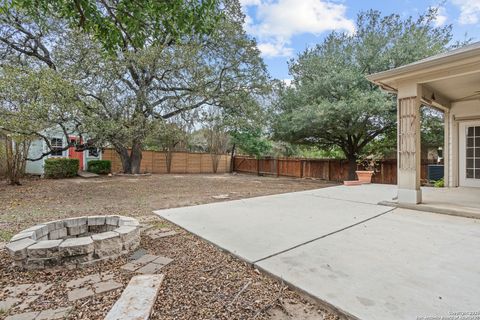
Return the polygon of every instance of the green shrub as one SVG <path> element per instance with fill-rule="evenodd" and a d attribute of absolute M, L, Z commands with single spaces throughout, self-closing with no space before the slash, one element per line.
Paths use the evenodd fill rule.
<path fill-rule="evenodd" d="M 91 160 L 89 161 L 88 162 L 88 171 L 93 173 L 100 174 L 107 174 L 111 172 L 111 161 L 107 160 Z"/>
<path fill-rule="evenodd" d="M 444 180 L 443 178 L 434 182 L 434 187 L 439 188 L 445 187 L 444 186 Z"/>
<path fill-rule="evenodd" d="M 76 176 L 79 169 L 79 159 L 59 158 L 50 158 L 45 160 L 44 172 L 46 178 L 51 178 L 55 179 L 71 177 Z"/>

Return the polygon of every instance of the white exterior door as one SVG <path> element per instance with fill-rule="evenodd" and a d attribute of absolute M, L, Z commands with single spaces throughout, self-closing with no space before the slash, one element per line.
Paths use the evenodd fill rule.
<path fill-rule="evenodd" d="M 460 186 L 473 187 L 480 187 L 480 121 L 470 121 L 466 122 L 460 123 L 459 130 L 460 130 L 459 135 L 460 140 L 459 143 L 459 168 Z"/>

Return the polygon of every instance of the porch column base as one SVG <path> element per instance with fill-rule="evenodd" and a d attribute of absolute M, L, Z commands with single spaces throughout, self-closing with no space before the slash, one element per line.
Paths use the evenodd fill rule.
<path fill-rule="evenodd" d="M 399 188 L 398 191 L 398 201 L 399 203 L 418 204 L 422 202 L 422 193 L 421 189 L 416 190 L 408 189 L 403 189 Z"/>

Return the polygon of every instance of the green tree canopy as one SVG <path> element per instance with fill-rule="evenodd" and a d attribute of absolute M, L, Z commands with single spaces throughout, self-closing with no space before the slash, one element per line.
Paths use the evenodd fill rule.
<path fill-rule="evenodd" d="M 12 6 L 3 7 L 0 16 L 0 50 L 6 61 L 36 70 L 49 69 L 61 79 L 75 87 L 75 97 L 78 101 L 79 118 L 74 114 L 64 114 L 65 122 L 79 119 L 80 129 L 85 131 L 100 144 L 107 143 L 113 146 L 121 158 L 124 171 L 128 173 L 138 173 L 145 140 L 151 132 L 158 129 L 158 122 L 173 122 L 174 117 L 193 118 L 198 116 L 197 110 L 207 106 L 222 108 L 236 108 L 235 101 L 246 92 L 254 93 L 260 90 L 269 79 L 254 40 L 248 37 L 243 29 L 244 16 L 238 0 L 224 0 L 220 3 L 205 1 L 88 1 L 79 1 L 84 9 L 85 20 L 81 26 L 88 32 L 79 32 L 78 28 L 72 25 L 70 16 L 75 9 L 59 6 L 59 10 L 72 10 L 65 13 L 51 13 L 47 19 L 39 19 L 28 1 L 14 1 Z M 171 5 L 176 9 L 181 3 L 198 14 L 215 3 L 214 16 L 221 8 L 221 18 L 216 19 L 216 28 L 210 32 L 195 32 L 197 23 L 192 14 L 184 22 L 176 21 L 185 15 L 172 9 L 162 12 Z M 108 38 L 109 32 L 103 33 L 94 27 L 90 30 L 87 24 L 111 21 L 112 34 L 120 32 L 120 41 L 114 36 L 113 40 Z M 154 26 L 158 23 L 168 23 L 170 17 L 173 24 L 184 24 L 184 28 Z M 116 21 L 119 17 L 108 12 L 111 6 L 117 6 L 115 10 L 125 15 L 120 22 Z M 41 4 L 50 3 L 39 0 L 39 12 L 50 12 L 50 5 L 44 8 Z M 144 19 L 137 18 L 130 20 L 129 14 L 144 16 Z M 85 11 L 89 4 L 93 6 L 89 15 Z M 134 13 L 123 12 L 131 5 Z M 172 35 L 174 29 L 182 34 Z M 95 20 L 98 14 L 103 18 Z"/>
<path fill-rule="evenodd" d="M 13 10 L 23 12 L 35 21 L 46 31 L 51 27 L 51 18 L 64 20 L 73 29 L 78 28 L 94 36 L 102 45 L 105 49 L 111 52 L 121 48 L 122 50 L 130 48 L 141 49 L 147 45 L 172 43 L 183 40 L 185 36 L 210 34 L 215 30 L 216 24 L 222 17 L 222 6 L 220 0 L 170 0 L 166 1 L 152 0 L 100 0 L 77 0 L 73 1 L 57 0 L 13 0 L 4 1 L 0 7 L 0 14 L 9 15 Z"/>
<path fill-rule="evenodd" d="M 290 73 L 294 78 L 291 86 L 281 88 L 276 106 L 276 116 L 273 123 L 275 137 L 292 143 L 314 145 L 322 149 L 336 147 L 340 148 L 350 163 L 349 178 L 354 179 L 357 159 L 369 143 L 387 134 L 395 128 L 396 104 L 395 97 L 382 91 L 374 85 L 366 80 L 365 75 L 397 67 L 446 50 L 447 46 L 451 39 L 451 26 L 435 27 L 436 13 L 434 9 L 416 19 L 412 18 L 403 19 L 398 15 L 383 16 L 377 11 L 369 11 L 360 14 L 357 19 L 356 29 L 353 34 L 333 32 L 325 38 L 324 42 L 311 49 L 307 49 L 289 64 Z"/>

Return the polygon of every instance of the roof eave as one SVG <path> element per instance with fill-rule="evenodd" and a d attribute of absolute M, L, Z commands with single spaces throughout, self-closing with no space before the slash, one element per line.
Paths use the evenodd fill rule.
<path fill-rule="evenodd" d="M 368 80 L 372 82 L 380 85 L 380 83 L 391 82 L 398 78 L 407 76 L 414 71 L 418 73 L 422 71 L 428 72 L 428 68 L 433 68 L 439 66 L 443 66 L 449 63 L 455 62 L 459 60 L 466 59 L 473 57 L 478 57 L 480 54 L 480 48 L 476 48 L 471 50 L 445 56 L 437 59 L 429 60 L 423 62 L 419 62 L 407 65 L 393 69 L 372 74 L 366 76 Z"/>

